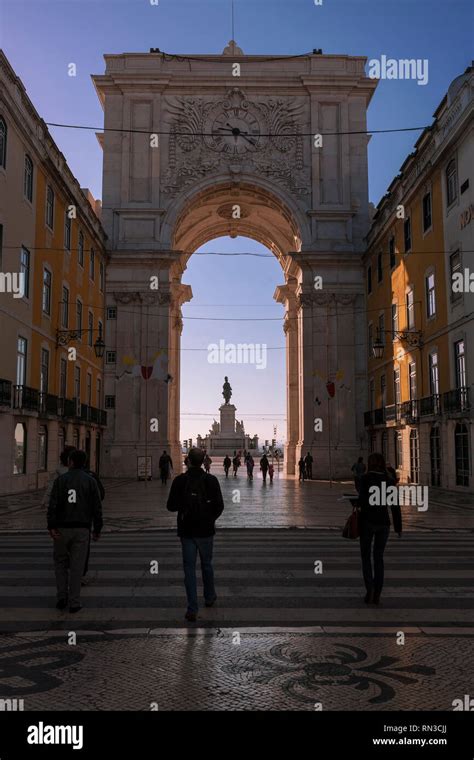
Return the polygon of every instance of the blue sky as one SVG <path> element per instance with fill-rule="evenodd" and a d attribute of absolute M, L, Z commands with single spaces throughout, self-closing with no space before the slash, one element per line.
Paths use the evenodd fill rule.
<path fill-rule="evenodd" d="M 220 53 L 231 37 L 231 0 L 159 0 L 158 7 L 145 0 L 0 0 L 0 43 L 41 116 L 47 121 L 101 126 L 102 112 L 89 76 L 104 71 L 103 53 L 147 52 L 151 46 L 177 53 Z M 311 0 L 235 0 L 235 38 L 246 54 L 299 54 L 319 47 L 326 53 L 364 55 L 370 58 L 426 58 L 429 62 L 429 83 L 421 87 L 413 81 L 381 81 L 369 108 L 368 123 L 371 130 L 430 124 L 433 112 L 453 79 L 465 70 L 472 58 L 473 16 L 472 3 L 464 0 L 324 0 L 320 8 Z M 242 317 L 240 304 L 256 303 L 255 315 L 281 316 L 281 307 L 271 303 L 274 286 L 283 280 L 277 261 L 250 258 L 194 257 L 183 279 L 194 287 L 195 299 L 185 307 L 184 316 L 221 316 L 220 302 L 233 307 L 231 316 Z M 275 357 L 264 372 L 242 366 L 233 385 L 240 412 L 257 415 L 262 408 L 284 415 L 284 351 L 273 351 Z M 209 367 L 203 353 L 183 352 L 183 380 L 182 409 L 191 412 L 211 412 L 218 406 L 222 371 Z M 88 186 L 96 197 L 101 197 L 101 152 L 93 132 L 52 129 L 53 135 L 82 186 Z M 413 145 L 418 133 L 373 136 L 369 145 L 370 200 L 377 203 Z M 257 343 L 263 334 L 271 346 L 284 346 L 280 322 L 226 324 L 224 339 L 236 329 L 239 334 L 252 332 Z M 207 346 L 213 323 L 184 321 L 183 344 Z M 207 245 L 210 251 L 265 250 L 248 240 L 216 240 Z M 205 396 L 196 404 L 188 378 L 198 372 L 206 381 Z M 182 438 L 207 429 L 212 419 L 202 417 L 203 425 L 183 423 Z M 271 437 L 273 423 L 250 426 L 266 438 Z M 73 61 L 77 67 L 77 77 L 67 76 L 67 65 Z M 246 401 L 240 403 L 244 386 Z"/>

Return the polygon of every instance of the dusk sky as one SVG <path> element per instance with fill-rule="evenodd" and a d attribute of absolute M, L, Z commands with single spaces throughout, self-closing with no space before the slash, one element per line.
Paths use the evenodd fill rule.
<path fill-rule="evenodd" d="M 104 72 L 103 53 L 148 52 L 151 46 L 172 53 L 220 53 L 231 38 L 231 0 L 159 0 L 157 7 L 146 0 L 0 0 L 0 43 L 44 121 L 100 127 L 104 117 L 89 75 Z M 466 69 L 472 60 L 473 4 L 466 0 L 323 0 L 323 6 L 315 6 L 314 0 L 235 0 L 235 39 L 246 54 L 300 54 L 321 47 L 323 52 L 365 56 L 428 59 L 429 79 L 425 87 L 413 81 L 381 80 L 368 111 L 369 130 L 427 125 L 452 80 Z M 270 439 L 277 423 L 279 439 L 285 436 L 285 356 L 281 306 L 271 300 L 276 285 L 283 283 L 283 275 L 275 258 L 193 256 L 182 280 L 193 287 L 194 300 L 183 308 L 185 323 L 182 341 L 182 439 L 206 432 L 219 410 L 224 373 L 230 376 L 238 418 L 243 418 L 248 432 Z M 101 198 L 102 154 L 93 131 L 52 128 L 51 132 L 81 185 Z M 413 146 L 420 132 L 374 135 L 369 144 L 370 201 L 377 203 Z M 219 341 L 266 343 L 269 347 L 267 368 L 259 370 L 252 366 L 212 366 L 207 361 L 207 345 Z M 269 253 L 263 247 L 248 239 L 222 239 L 210 241 L 201 251 Z M 78 67 L 75 79 L 66 72 L 71 61 Z M 221 321 L 225 318 L 239 320 L 256 318 L 252 321 Z M 209 321 L 189 318 L 210 317 Z"/>

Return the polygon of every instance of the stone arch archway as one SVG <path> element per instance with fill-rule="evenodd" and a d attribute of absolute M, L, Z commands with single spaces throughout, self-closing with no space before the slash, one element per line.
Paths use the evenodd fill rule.
<path fill-rule="evenodd" d="M 155 473 L 162 448 L 179 452 L 179 348 L 182 325 L 181 305 L 192 297 L 191 287 L 181 282 L 189 256 L 203 243 L 220 235 L 241 235 L 256 239 L 272 250 L 282 266 L 284 281 L 274 295 L 285 307 L 284 330 L 287 344 L 288 430 L 287 470 L 291 473 L 301 452 L 312 450 L 315 476 L 346 476 L 364 441 L 363 411 L 366 407 L 364 281 L 361 259 L 368 220 L 366 108 L 377 83 L 364 75 L 364 57 L 312 55 L 274 60 L 261 56 L 245 56 L 239 48 L 227 48 L 221 56 L 193 56 L 191 61 L 158 53 L 106 55 L 106 74 L 92 77 L 105 112 L 103 195 L 103 222 L 108 235 L 107 305 L 116 307 L 117 320 L 107 320 L 106 348 L 117 352 L 117 366 L 105 368 L 105 395 L 114 397 L 115 408 L 110 410 L 104 450 L 104 475 L 136 474 L 136 456 L 152 454 Z M 239 79 L 234 78 L 232 57 L 239 59 Z M 325 138 L 318 148 L 311 138 L 320 132 Z M 151 417 L 158 419 L 158 429 L 150 433 Z M 240 218 L 232 218 L 233 206 L 240 205 Z M 158 279 L 158 290 L 150 289 L 150 280 Z"/>

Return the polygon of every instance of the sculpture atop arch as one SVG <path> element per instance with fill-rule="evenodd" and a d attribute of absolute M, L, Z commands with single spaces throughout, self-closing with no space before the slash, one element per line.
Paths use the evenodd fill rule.
<path fill-rule="evenodd" d="M 281 263 L 283 282 L 274 297 L 285 306 L 284 332 L 287 350 L 287 440 L 284 465 L 291 474 L 301 451 L 312 450 L 317 477 L 345 476 L 361 448 L 366 390 L 365 373 L 364 282 L 361 260 L 368 220 L 366 109 L 377 83 L 364 74 L 365 58 L 341 55 L 290 57 L 246 56 L 232 40 L 221 55 L 184 57 L 163 56 L 159 53 L 106 55 L 106 73 L 92 77 L 104 110 L 106 131 L 100 138 L 104 153 L 103 222 L 109 237 L 107 304 L 117 306 L 117 323 L 107 324 L 106 343 L 117 355 L 117 368 L 106 368 L 105 393 L 115 397 L 115 410 L 110 411 L 103 470 L 107 475 L 135 473 L 135 455 L 153 454 L 153 468 L 163 447 L 179 457 L 179 402 L 181 305 L 192 298 L 191 287 L 182 282 L 187 260 L 197 248 L 209 240 L 223 235 L 252 237 L 267 246 Z M 124 356 L 134 356 L 143 365 L 153 364 L 149 345 L 159 350 L 171 381 L 164 383 L 151 378 L 146 385 L 120 367 Z M 147 297 L 151 276 L 158 276 L 159 288 L 152 304 Z M 159 418 L 159 431 L 152 437 L 147 427 L 150 416 Z M 144 295 L 124 308 L 128 292 Z M 315 290 L 316 276 L 323 287 Z"/>

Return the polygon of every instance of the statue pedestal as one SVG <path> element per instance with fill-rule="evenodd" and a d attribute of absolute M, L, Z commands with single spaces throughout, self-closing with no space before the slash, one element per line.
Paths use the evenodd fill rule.
<path fill-rule="evenodd" d="M 220 429 L 219 433 L 211 433 L 208 438 L 209 453 L 224 456 L 228 454 L 233 457 L 234 450 L 244 450 L 247 446 L 246 437 L 244 433 L 236 433 L 236 423 L 235 419 L 236 407 L 232 404 L 222 404 L 219 409 L 220 415 Z"/>
<path fill-rule="evenodd" d="M 224 404 L 219 408 L 220 416 L 220 433 L 227 435 L 234 435 L 236 430 L 235 421 L 235 417 L 236 407 L 232 404 Z"/>

